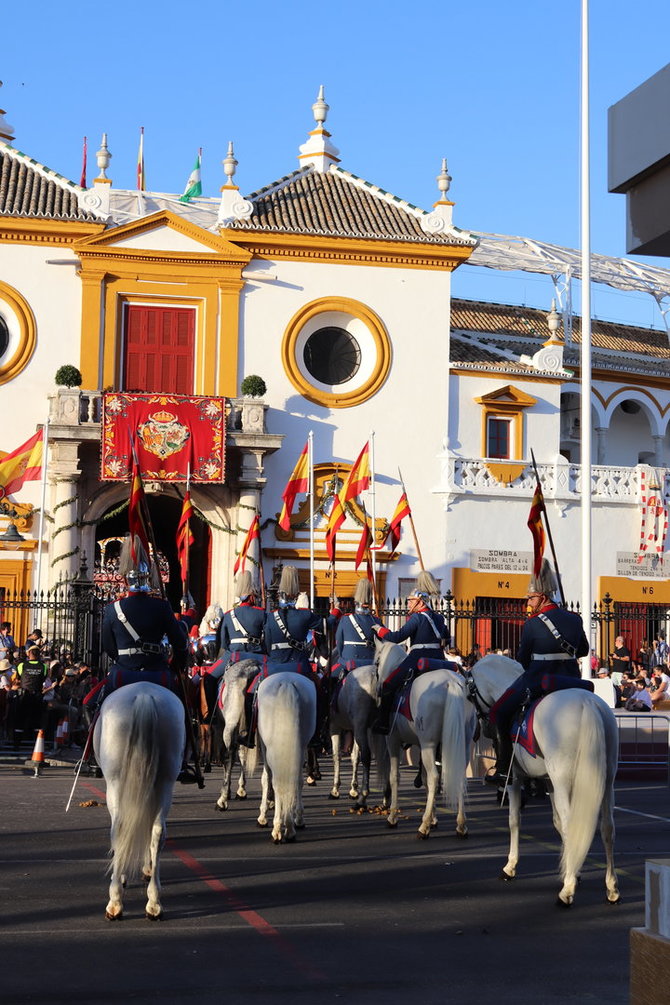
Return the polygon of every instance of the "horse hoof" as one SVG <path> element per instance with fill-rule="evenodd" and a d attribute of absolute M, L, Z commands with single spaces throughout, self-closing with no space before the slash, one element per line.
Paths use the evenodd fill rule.
<path fill-rule="evenodd" d="M 267 822 L 265 822 L 257 821 L 256 826 L 261 829 L 266 829 L 268 826 Z"/>
<path fill-rule="evenodd" d="M 397 828 L 397 821 L 392 821 L 389 819 L 387 819 L 387 823 L 388 827 L 393 828 Z"/>
<path fill-rule="evenodd" d="M 423 840 L 427 840 L 430 836 L 430 832 L 425 833 L 420 830 L 418 831 L 417 832 L 417 839 Z"/>
<path fill-rule="evenodd" d="M 469 832 L 467 831 L 462 832 L 458 831 L 456 833 L 457 838 L 461 840 L 466 840 L 469 836 Z"/>
<path fill-rule="evenodd" d="M 148 911 L 145 912 L 145 916 L 147 920 L 154 922 L 163 920 L 163 914 L 162 909 L 159 913 L 153 914 Z"/>
<path fill-rule="evenodd" d="M 305 830 L 306 828 L 306 824 L 304 823 L 296 823 L 295 826 L 296 830 Z M 292 839 L 295 840 L 295 839 L 296 838 Z"/>
<path fill-rule="evenodd" d="M 203 767 L 203 773 L 211 773 L 212 769 L 211 763 Z"/>
<path fill-rule="evenodd" d="M 222 805 L 217 801 L 215 804 L 215 809 L 219 811 L 220 812 L 225 812 L 227 808 L 227 804 Z"/>
<path fill-rule="evenodd" d="M 146 884 L 150 883 L 151 877 L 151 873 L 143 872 L 142 875 L 142 881 Z"/>
<path fill-rule="evenodd" d="M 107 911 L 106 910 L 105 915 L 106 920 L 111 921 L 117 921 L 122 920 L 123 916 L 122 911 L 117 914 L 113 914 Z"/>
<path fill-rule="evenodd" d="M 293 835 L 285 837 L 284 842 L 288 844 L 291 843 L 295 843 L 296 841 L 296 835 Z"/>
<path fill-rule="evenodd" d="M 572 906 L 573 900 L 572 896 L 568 901 L 563 900 L 559 895 L 556 901 L 556 906 L 563 909 L 568 909 Z"/>
<path fill-rule="evenodd" d="M 234 800 L 242 801 L 247 799 L 247 795 L 246 793 L 240 794 L 241 793 L 236 793 L 234 798 L 236 799 Z"/>
<path fill-rule="evenodd" d="M 316 779 L 311 776 L 308 776 L 306 780 L 306 784 L 309 786 L 314 786 L 318 783 L 316 783 Z"/>
<path fill-rule="evenodd" d="M 331 791 L 327 797 L 331 800 L 336 800 L 340 798 L 340 797 L 339 793 L 336 793 Z"/>
<path fill-rule="evenodd" d="M 617 892 L 613 899 L 609 894 L 607 898 L 609 904 L 612 906 L 618 906 L 620 903 L 620 896 Z"/>
<path fill-rule="evenodd" d="M 514 880 L 515 876 L 509 874 L 503 869 L 500 873 L 498 878 L 504 882 L 510 882 Z"/>

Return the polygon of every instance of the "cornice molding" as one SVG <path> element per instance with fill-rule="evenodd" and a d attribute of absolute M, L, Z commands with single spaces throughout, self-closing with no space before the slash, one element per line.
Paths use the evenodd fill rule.
<path fill-rule="evenodd" d="M 5 217 L 0 219 L 0 243 L 52 245 L 72 245 L 79 241 L 98 235 L 105 229 L 105 225 L 101 223 L 83 223 L 79 221 L 59 221 L 36 218 L 19 218 L 15 220 Z"/>

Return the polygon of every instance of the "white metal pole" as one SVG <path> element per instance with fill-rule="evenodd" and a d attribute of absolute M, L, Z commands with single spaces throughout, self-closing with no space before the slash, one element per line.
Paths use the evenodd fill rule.
<path fill-rule="evenodd" d="M 582 283 L 581 382 L 581 548 L 582 555 L 581 576 L 581 609 L 587 638 L 591 639 L 592 576 L 592 556 L 591 453 L 592 449 L 591 422 L 592 367 L 591 354 L 591 316 L 590 158 L 589 83 L 589 0 L 582 0 L 581 9 L 581 256 Z M 582 676 L 590 676 L 590 653 L 582 662 Z"/>
<path fill-rule="evenodd" d="M 42 484 L 41 503 L 38 536 L 38 559 L 36 583 L 36 592 L 39 599 L 41 584 L 42 558 L 46 499 L 47 465 L 49 422 L 48 415 L 43 431 L 42 462 Z"/>
<path fill-rule="evenodd" d="M 310 509 L 310 609 L 314 608 L 315 555 L 314 528 L 314 475 L 313 452 L 313 431 L 310 430 L 308 437 L 308 469 Z"/>
<path fill-rule="evenodd" d="M 370 552 L 373 581 L 376 585 L 376 554 L 375 550 L 376 542 L 375 538 L 376 518 L 375 468 L 375 432 L 371 430 L 369 439 L 370 447 L 370 470 L 371 514 L 372 526 L 371 530 L 372 534 L 372 539 Z"/>

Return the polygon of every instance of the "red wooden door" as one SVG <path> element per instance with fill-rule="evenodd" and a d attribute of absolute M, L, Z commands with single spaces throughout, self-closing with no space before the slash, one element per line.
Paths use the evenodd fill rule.
<path fill-rule="evenodd" d="M 195 309 L 163 306 L 125 305 L 124 329 L 123 389 L 129 392 L 171 393 L 188 395 L 193 393 L 195 314 Z"/>

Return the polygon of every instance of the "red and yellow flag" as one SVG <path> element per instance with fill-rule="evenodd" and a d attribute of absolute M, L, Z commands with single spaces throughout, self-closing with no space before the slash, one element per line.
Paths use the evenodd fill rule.
<path fill-rule="evenodd" d="M 133 458 L 128 517 L 129 529 L 131 536 L 131 553 L 133 562 L 137 562 L 139 558 L 134 545 L 137 537 L 144 548 L 148 561 L 150 556 L 148 529 L 145 516 L 147 504 L 140 469 L 133 449 Z"/>
<path fill-rule="evenodd" d="M 344 521 L 346 516 L 340 492 L 333 495 L 333 502 L 325 536 L 326 549 L 331 564 L 335 562 L 336 542 L 336 536 L 339 529 Z"/>
<path fill-rule="evenodd" d="M 43 429 L 40 429 L 36 434 L 23 444 L 0 459 L 0 498 L 16 492 L 22 487 L 25 481 L 36 480 L 41 477 L 43 457 Z"/>
<path fill-rule="evenodd" d="M 369 488 L 371 473 L 369 455 L 369 440 L 362 449 L 349 474 L 342 490 L 342 499 L 344 503 L 355 498 Z"/>
<path fill-rule="evenodd" d="M 290 520 L 296 496 L 301 493 L 307 493 L 309 486 L 309 474 L 308 443 L 306 443 L 296 465 L 282 494 L 283 505 L 279 520 L 279 526 L 286 531 L 290 531 Z"/>
<path fill-rule="evenodd" d="M 538 480 L 535 490 L 527 523 L 533 537 L 534 549 L 534 565 L 533 570 L 535 575 L 539 574 L 541 568 L 545 545 L 545 533 L 542 520 L 542 513 L 544 509 L 544 502 L 542 490 L 540 482 Z"/>
<path fill-rule="evenodd" d="M 254 540 L 260 540 L 260 526 L 258 513 L 256 513 L 249 528 L 241 550 L 236 559 L 233 570 L 235 575 L 239 571 L 245 571 L 246 560 L 247 554 L 251 545 Z"/>
<path fill-rule="evenodd" d="M 181 583 L 185 585 L 188 579 L 189 557 L 189 550 L 194 541 L 194 537 L 190 529 L 190 520 L 193 515 L 193 508 L 189 489 L 184 494 L 182 509 L 179 520 L 176 536 L 177 553 L 181 571 Z"/>
<path fill-rule="evenodd" d="M 369 550 L 372 544 L 372 535 L 370 526 L 366 518 L 366 521 L 362 531 L 357 551 L 355 562 L 355 570 L 357 570 L 367 553 L 369 558 Z"/>
<path fill-rule="evenodd" d="M 395 552 L 399 544 L 401 535 L 400 528 L 402 520 L 411 515 L 411 511 L 406 494 L 404 491 L 403 491 L 390 521 L 386 538 L 384 543 L 390 539 L 391 543 L 391 555 Z"/>

